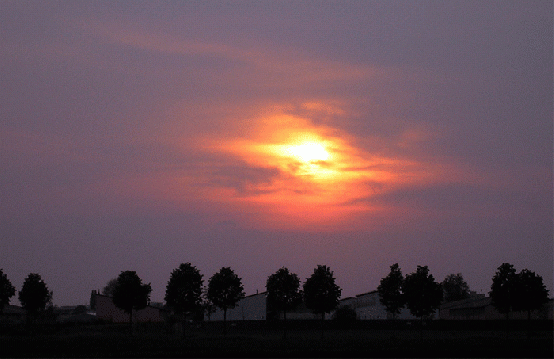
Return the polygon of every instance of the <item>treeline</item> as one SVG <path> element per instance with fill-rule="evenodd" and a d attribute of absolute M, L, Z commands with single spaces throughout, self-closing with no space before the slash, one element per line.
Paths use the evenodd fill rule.
<path fill-rule="evenodd" d="M 164 300 L 167 308 L 175 318 L 183 321 L 191 315 L 200 314 L 210 316 L 218 307 L 223 311 L 224 323 L 227 316 L 227 310 L 235 307 L 240 300 L 245 297 L 242 281 L 230 267 L 223 267 L 208 280 L 207 286 L 204 286 L 203 276 L 197 268 L 190 263 L 183 263 L 171 273 L 166 288 Z M 470 296 L 469 287 L 460 273 L 449 275 L 439 284 L 430 273 L 427 266 L 418 266 L 415 272 L 403 276 L 398 263 L 391 265 L 389 274 L 381 279 L 378 289 L 380 301 L 392 317 L 396 317 L 403 307 L 407 307 L 412 315 L 421 318 L 431 317 L 443 302 L 465 299 Z M 300 286 L 299 277 L 284 267 L 269 276 L 266 281 L 267 299 L 267 309 L 282 314 L 286 321 L 286 314 L 303 302 L 313 313 L 324 316 L 337 308 L 342 289 L 337 285 L 331 269 L 324 265 L 318 265 L 311 276 Z M 531 312 L 538 309 L 548 301 L 548 291 L 544 285 L 542 277 L 529 270 L 524 269 L 517 273 L 513 265 L 504 262 L 493 276 L 490 294 L 493 306 L 501 313 L 505 313 L 507 317 L 511 311 L 526 311 L 530 317 Z M 112 297 L 114 304 L 128 314 L 131 325 L 133 311 L 146 307 L 150 301 L 151 285 L 143 283 L 135 271 L 123 271 L 103 288 L 103 293 Z M 52 304 L 53 295 L 39 274 L 32 273 L 27 276 L 18 295 L 19 301 L 30 317 L 36 317 Z M 16 292 L 15 288 L 0 268 L 0 314 Z"/>
<path fill-rule="evenodd" d="M 386 308 L 387 312 L 394 317 L 398 315 L 403 307 L 407 307 L 412 315 L 422 318 L 432 316 L 442 303 L 470 298 L 469 287 L 460 273 L 448 275 L 440 284 L 436 282 L 426 266 L 417 266 L 416 272 L 403 276 L 397 262 L 390 267 L 390 273 L 385 277 L 381 279 L 378 289 L 380 301 Z M 507 320 L 511 311 L 519 312 L 526 311 L 529 319 L 532 311 L 540 309 L 548 300 L 548 291 L 544 285 L 542 277 L 526 268 L 517 273 L 513 265 L 508 263 L 503 263 L 492 278 L 492 284 L 489 293 L 493 306 L 501 313 L 505 313 Z"/>

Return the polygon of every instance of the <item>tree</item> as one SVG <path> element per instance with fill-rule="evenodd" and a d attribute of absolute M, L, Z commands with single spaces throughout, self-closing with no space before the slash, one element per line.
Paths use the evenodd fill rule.
<path fill-rule="evenodd" d="M 201 308 L 201 301 L 203 282 L 202 275 L 197 268 L 188 263 L 184 263 L 172 272 L 166 288 L 165 300 L 168 307 L 172 309 L 175 313 L 183 319 L 183 336 L 185 326 L 184 319 L 186 319 L 186 315 L 192 312 L 198 312 Z"/>
<path fill-rule="evenodd" d="M 114 305 L 129 314 L 129 320 L 131 332 L 132 332 L 132 314 L 133 310 L 139 310 L 145 308 L 149 303 L 149 297 L 152 290 L 150 284 L 144 284 L 135 271 L 122 271 L 117 279 L 117 283 L 113 291 L 113 301 Z"/>
<path fill-rule="evenodd" d="M 102 293 L 104 295 L 111 297 L 113 297 L 114 290 L 117 284 L 117 278 L 112 278 L 112 279 L 108 281 L 105 287 L 103 288 Z"/>
<path fill-rule="evenodd" d="M 306 281 L 303 286 L 304 300 L 307 307 L 317 314 L 321 314 L 322 321 L 323 319 L 324 321 L 325 313 L 328 313 L 337 307 L 341 294 L 341 290 L 339 286 L 335 284 L 335 279 L 330 268 L 324 265 L 318 265 L 314 272 Z"/>
<path fill-rule="evenodd" d="M 267 295 L 267 305 L 271 310 L 282 311 L 284 319 L 284 336 L 286 339 L 286 314 L 288 310 L 292 310 L 302 302 L 302 294 L 299 289 L 300 285 L 300 281 L 297 275 L 289 272 L 288 268 L 282 267 L 275 273 L 269 276 L 266 283 Z"/>
<path fill-rule="evenodd" d="M 517 275 L 514 287 L 513 310 L 516 311 L 526 311 L 528 315 L 528 319 L 530 319 L 532 311 L 540 309 L 548 300 L 548 291 L 544 285 L 542 277 L 527 269 L 524 269 Z"/>
<path fill-rule="evenodd" d="M 492 305 L 501 313 L 506 314 L 506 319 L 509 319 L 509 313 L 512 309 L 514 305 L 514 294 L 516 287 L 517 276 L 516 271 L 513 265 L 508 263 L 504 263 L 498 267 L 497 271 L 494 276 L 492 281 L 491 290 L 489 293 Z"/>
<path fill-rule="evenodd" d="M 49 291 L 47 286 L 39 274 L 34 273 L 30 273 L 26 278 L 20 291 L 18 296 L 22 306 L 26 310 L 30 317 L 36 317 L 40 312 L 44 311 L 47 305 L 51 303 L 53 295 L 51 291 Z"/>
<path fill-rule="evenodd" d="M 0 269 L 0 314 L 3 314 L 3 310 L 5 306 L 9 304 L 10 300 L 11 297 L 15 295 L 15 288 L 8 279 L 6 274 L 4 274 L 2 269 Z"/>
<path fill-rule="evenodd" d="M 290 273 L 288 269 L 284 267 L 282 267 L 275 273 L 269 276 L 266 283 L 267 295 L 267 306 L 278 311 L 282 311 L 286 322 L 286 314 L 288 310 L 292 310 L 302 302 L 302 294 L 299 289 L 300 283 L 298 276 L 294 273 Z"/>
<path fill-rule="evenodd" d="M 428 317 L 433 314 L 440 305 L 443 297 L 443 292 L 440 284 L 435 281 L 434 277 L 430 274 L 427 266 L 417 266 L 416 272 L 406 275 L 402 288 L 408 309 L 410 310 L 411 314 L 422 319 Z"/>
<path fill-rule="evenodd" d="M 464 299 L 469 298 L 470 294 L 468 284 L 465 282 L 461 273 L 456 274 L 451 274 L 446 277 L 441 284 L 443 289 L 444 301 L 447 302 L 455 301 Z"/>
<path fill-rule="evenodd" d="M 239 278 L 230 267 L 222 267 L 219 272 L 216 273 L 210 278 L 208 286 L 208 299 L 217 307 L 223 310 L 224 314 L 224 331 L 226 331 L 226 320 L 227 310 L 235 307 L 236 303 L 246 296 L 245 295 L 243 287 L 240 276 Z"/>
<path fill-rule="evenodd" d="M 380 284 L 377 289 L 378 290 L 380 302 L 385 306 L 387 312 L 395 319 L 405 305 L 405 300 L 402 292 L 403 278 L 402 273 L 397 262 L 390 267 L 390 271 L 388 275 L 380 280 Z"/>

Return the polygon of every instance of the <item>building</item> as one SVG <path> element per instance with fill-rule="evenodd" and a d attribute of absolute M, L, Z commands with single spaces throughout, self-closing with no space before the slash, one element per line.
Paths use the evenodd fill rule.
<path fill-rule="evenodd" d="M 310 309 L 306 307 L 305 303 L 301 302 L 295 309 L 286 312 L 287 320 L 321 320 L 321 314 L 315 313 Z M 332 319 L 332 313 L 325 313 L 325 320 Z M 284 314 L 282 310 L 278 313 L 278 317 L 280 320 L 284 319 Z"/>
<path fill-rule="evenodd" d="M 445 303 L 440 308 L 440 319 L 451 320 L 491 320 L 506 319 L 506 314 L 498 312 L 492 304 L 492 299 L 483 294 L 472 296 L 466 299 Z M 531 319 L 553 319 L 553 299 L 550 299 L 541 309 L 531 313 Z M 509 312 L 509 319 L 528 319 L 527 312 Z"/>
<path fill-rule="evenodd" d="M 267 316 L 267 302 L 266 304 L 267 292 L 258 293 L 245 297 L 238 302 L 234 308 L 228 309 L 226 319 L 231 321 L 242 320 L 266 320 Z M 210 315 L 208 319 L 207 317 L 204 319 L 211 321 L 219 321 L 223 320 L 224 314 L 223 310 L 217 308 L 215 312 Z"/>
<path fill-rule="evenodd" d="M 91 294 L 91 309 L 95 310 L 97 319 L 115 323 L 129 323 L 129 314 L 124 312 L 123 310 L 115 306 L 111 297 L 99 294 L 97 291 L 93 290 Z M 164 310 L 161 308 L 149 305 L 141 310 L 133 310 L 133 322 L 160 322 L 164 321 Z"/>
<path fill-rule="evenodd" d="M 362 320 L 377 320 L 392 319 L 392 316 L 386 311 L 386 307 L 380 302 L 378 290 L 374 290 L 366 293 L 359 294 L 354 297 L 349 297 L 341 300 L 338 306 L 348 306 L 356 311 L 357 319 Z M 400 319 L 417 319 L 409 311 L 407 308 L 402 308 L 401 313 L 395 318 Z M 435 318 L 436 315 L 432 317 Z"/>
<path fill-rule="evenodd" d="M 68 306 L 54 307 L 54 314 L 56 318 L 56 321 L 64 323 L 91 323 L 97 320 L 95 313 L 91 312 L 90 308 L 84 305 L 78 305 L 76 306 Z"/>

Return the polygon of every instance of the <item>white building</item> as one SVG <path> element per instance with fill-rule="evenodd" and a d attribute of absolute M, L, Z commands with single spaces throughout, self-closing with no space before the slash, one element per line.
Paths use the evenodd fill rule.
<path fill-rule="evenodd" d="M 375 290 L 367 293 L 359 294 L 354 297 L 345 298 L 340 301 L 339 306 L 349 306 L 356 311 L 357 319 L 362 320 L 391 319 L 391 315 L 386 311 L 386 307 L 379 301 L 379 294 L 377 290 Z M 400 313 L 397 317 L 397 319 L 408 319 L 406 320 L 417 319 L 415 318 L 406 307 L 402 308 Z M 435 312 L 434 319 L 437 316 Z"/>
<path fill-rule="evenodd" d="M 227 310 L 227 320 L 231 321 L 242 320 L 265 320 L 267 315 L 266 292 L 255 294 L 248 296 L 239 301 L 234 308 Z M 216 312 L 212 313 L 209 318 L 205 317 L 206 320 L 213 321 L 222 321 L 224 316 L 223 310 L 217 308 Z"/>

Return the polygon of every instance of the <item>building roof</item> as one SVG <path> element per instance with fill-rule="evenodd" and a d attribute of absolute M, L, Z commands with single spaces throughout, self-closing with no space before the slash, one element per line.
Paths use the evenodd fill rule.
<path fill-rule="evenodd" d="M 377 290 L 374 290 L 372 291 L 360 294 L 357 294 L 356 297 L 359 297 L 367 295 L 374 294 L 378 292 Z"/>
<path fill-rule="evenodd" d="M 450 302 L 445 303 L 441 305 L 440 309 L 452 309 L 473 308 L 480 308 L 485 307 L 491 304 L 491 297 L 478 297 L 471 297 L 466 299 Z"/>

